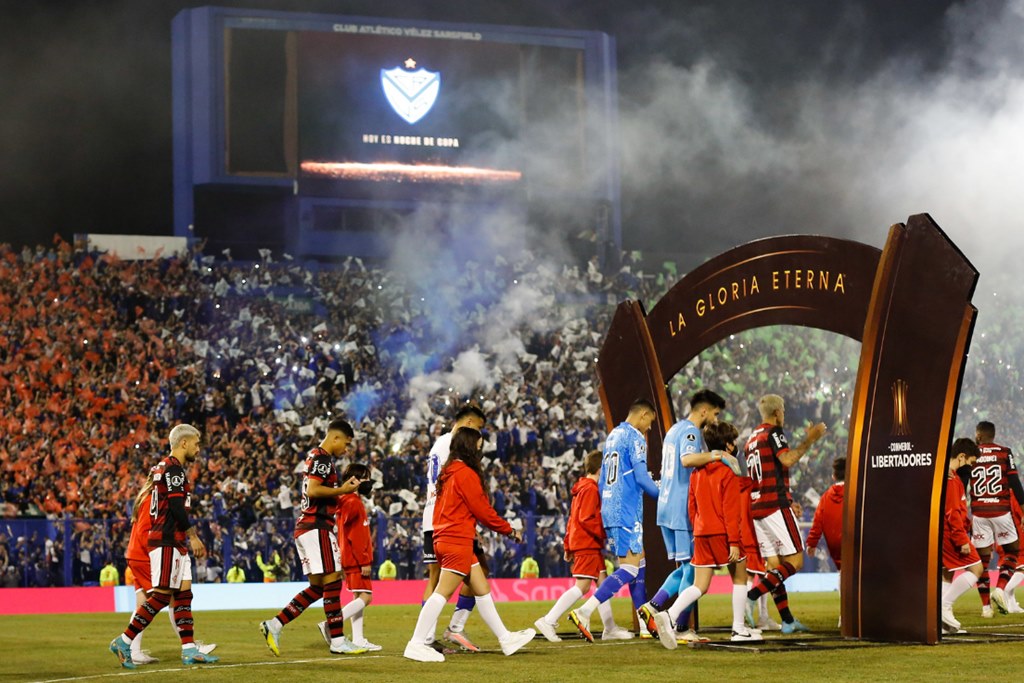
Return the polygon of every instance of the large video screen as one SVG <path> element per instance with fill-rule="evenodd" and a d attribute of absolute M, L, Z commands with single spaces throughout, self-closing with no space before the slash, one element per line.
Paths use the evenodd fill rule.
<path fill-rule="evenodd" d="M 436 179 L 444 168 L 454 174 L 456 169 L 476 168 L 501 172 L 494 179 L 514 178 L 524 167 L 519 137 L 524 125 L 519 48 L 514 45 L 460 41 L 317 33 L 301 33 L 298 46 L 299 145 L 302 175 L 320 174 L 345 163 L 351 176 L 401 177 L 401 166 L 411 173 L 418 167 L 437 168 Z"/>
<path fill-rule="evenodd" d="M 585 104 L 582 50 L 511 42 L 320 31 L 292 31 L 287 35 L 263 30 L 229 29 L 226 53 L 229 121 L 229 159 L 235 163 L 231 172 L 251 172 L 242 162 L 252 159 L 258 172 L 263 157 L 277 161 L 270 170 L 296 176 L 303 194 L 393 195 L 402 188 L 453 186 L 503 187 L 530 193 L 576 193 L 584 191 Z M 279 121 L 283 146 L 261 154 Z M 281 97 L 265 97 L 266 90 L 277 87 Z"/>

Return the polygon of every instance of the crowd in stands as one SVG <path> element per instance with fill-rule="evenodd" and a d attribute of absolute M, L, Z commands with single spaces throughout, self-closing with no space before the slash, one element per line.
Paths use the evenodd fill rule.
<path fill-rule="evenodd" d="M 0 518 L 49 518 L 49 532 L 21 535 L 0 526 L 0 581 L 34 586 L 63 583 L 70 563 L 73 583 L 92 583 L 107 562 L 122 566 L 133 495 L 164 450 L 170 426 L 185 421 L 202 429 L 204 457 L 192 468 L 193 516 L 209 521 L 201 527 L 211 555 L 197 570 L 197 580 L 224 580 L 235 566 L 251 581 L 299 579 L 299 568 L 290 539 L 304 452 L 316 443 L 330 417 L 345 416 L 360 430 L 349 459 L 369 463 L 376 484 L 370 517 L 380 546 L 403 578 L 420 577 L 420 508 L 425 484 L 424 457 L 459 403 L 472 399 L 488 414 L 485 472 L 497 512 L 528 523 L 541 576 L 564 575 L 560 541 L 581 454 L 600 445 L 606 431 L 592 366 L 616 303 L 629 296 L 651 305 L 677 280 L 669 270 L 647 275 L 628 259 L 611 273 L 602 273 L 596 262 L 552 265 L 530 254 L 467 264 L 430 283 L 392 266 L 363 264 L 358 258 L 329 266 L 270 257 L 244 264 L 203 254 L 201 244 L 186 256 L 131 261 L 76 250 L 57 238 L 52 246 L 18 250 L 0 244 Z M 737 335 L 702 353 L 670 385 L 679 415 L 692 391 L 707 385 L 729 399 L 726 417 L 746 431 L 757 424 L 756 398 L 767 391 L 785 396 L 790 432 L 813 420 L 827 423 L 830 433 L 793 473 L 792 484 L 810 517 L 817 494 L 828 488 L 832 458 L 843 453 L 860 345 L 853 341 L 804 328 L 768 328 Z M 999 423 L 1024 428 L 1024 393 L 1016 366 L 1024 317 L 1018 308 L 1002 306 L 980 320 L 960 402 L 964 426 L 979 409 Z M 486 540 L 498 576 L 517 576 L 526 550 L 496 537 Z"/>

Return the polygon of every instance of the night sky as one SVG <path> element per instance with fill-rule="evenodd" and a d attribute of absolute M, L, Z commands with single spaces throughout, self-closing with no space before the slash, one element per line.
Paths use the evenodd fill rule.
<path fill-rule="evenodd" d="M 937 0 L 841 2 L 583 2 L 527 0 L 523 2 L 352 1 L 348 2 L 227 2 L 225 6 L 457 22 L 507 24 L 607 31 L 618 39 L 625 247 L 710 255 L 755 237 L 809 231 L 883 244 L 888 225 L 928 210 L 973 259 L 1010 270 L 1009 245 L 1022 245 L 1020 161 L 1024 154 L 1024 1 L 1004 0 L 956 3 Z M 179 10 L 197 4 L 94 0 L 90 2 L 5 3 L 0 15 L 0 242 L 48 243 L 54 233 L 103 232 L 158 234 L 171 232 L 171 98 L 170 21 Z"/>

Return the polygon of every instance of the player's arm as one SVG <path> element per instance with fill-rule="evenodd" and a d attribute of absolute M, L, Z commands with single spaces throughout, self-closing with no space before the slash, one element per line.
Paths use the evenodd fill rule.
<path fill-rule="evenodd" d="M 806 453 L 810 447 L 816 442 L 826 433 L 827 429 L 823 422 L 808 427 L 806 436 L 802 442 L 794 448 L 782 451 L 777 454 L 779 461 L 787 468 L 791 467 L 797 463 Z"/>
<path fill-rule="evenodd" d="M 809 551 L 816 548 L 823 532 L 822 517 L 822 513 L 825 503 L 825 498 L 823 495 L 816 509 L 810 530 L 809 530 L 805 545 Z"/>
<path fill-rule="evenodd" d="M 336 497 L 357 491 L 360 481 L 357 477 L 352 477 L 347 481 L 338 487 L 325 486 L 322 481 L 313 477 L 309 477 L 307 484 L 307 496 L 310 498 L 325 498 Z"/>
<path fill-rule="evenodd" d="M 658 486 L 653 480 L 647 468 L 646 460 L 636 462 L 634 473 L 634 477 L 641 489 L 649 496 L 653 498 L 657 498 L 659 494 Z"/>
<path fill-rule="evenodd" d="M 1007 474 L 1009 485 L 1018 504 L 1024 506 L 1024 487 L 1021 482 L 1015 464 L 1012 452 L 1008 453 L 1009 470 Z"/>
<path fill-rule="evenodd" d="M 724 474 L 723 490 L 723 509 L 725 521 L 727 539 L 730 549 L 729 562 L 738 562 L 741 552 L 741 495 L 738 477 L 732 473 Z"/>
<path fill-rule="evenodd" d="M 511 536 L 517 542 L 521 540 L 521 536 L 512 528 L 508 521 L 498 515 L 491 505 L 487 496 L 484 492 L 480 480 L 473 473 L 461 480 L 459 492 L 469 511 L 480 524 L 498 533 Z"/>
<path fill-rule="evenodd" d="M 633 442 L 630 455 L 628 457 L 633 470 L 634 479 L 643 491 L 649 496 L 655 498 L 659 497 L 659 489 L 657 484 L 653 480 L 648 469 L 646 449 L 646 444 L 642 439 L 638 442 Z"/>
<path fill-rule="evenodd" d="M 703 466 L 713 462 L 718 462 L 722 461 L 722 451 L 714 452 L 693 452 L 680 455 L 680 462 L 682 466 L 694 468 Z"/>
<path fill-rule="evenodd" d="M 680 463 L 685 467 L 700 467 L 713 462 L 721 462 L 726 465 L 732 470 L 734 474 L 739 474 L 739 464 L 737 459 L 732 455 L 724 451 L 717 450 L 705 453 L 688 453 L 680 456 Z"/>

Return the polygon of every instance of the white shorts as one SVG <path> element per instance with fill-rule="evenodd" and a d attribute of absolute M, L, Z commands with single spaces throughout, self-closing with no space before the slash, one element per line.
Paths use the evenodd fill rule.
<path fill-rule="evenodd" d="M 191 560 L 188 554 L 172 547 L 158 547 L 149 551 L 151 578 L 152 586 L 174 590 L 179 590 L 183 582 L 192 582 Z"/>
<path fill-rule="evenodd" d="M 990 547 L 994 543 L 1001 546 L 1010 544 L 1018 540 L 1018 533 L 1010 512 L 996 517 L 984 517 L 974 516 L 972 524 L 972 541 L 975 547 L 981 549 Z"/>
<path fill-rule="evenodd" d="M 784 557 L 801 553 L 803 549 L 802 539 L 797 522 L 791 508 L 775 511 L 765 518 L 753 520 L 758 544 L 762 557 L 766 559 L 770 557 Z"/>
<path fill-rule="evenodd" d="M 342 571 L 341 566 L 340 552 L 335 532 L 324 529 L 313 529 L 303 533 L 295 539 L 298 555 L 304 575 L 323 575 Z"/>

